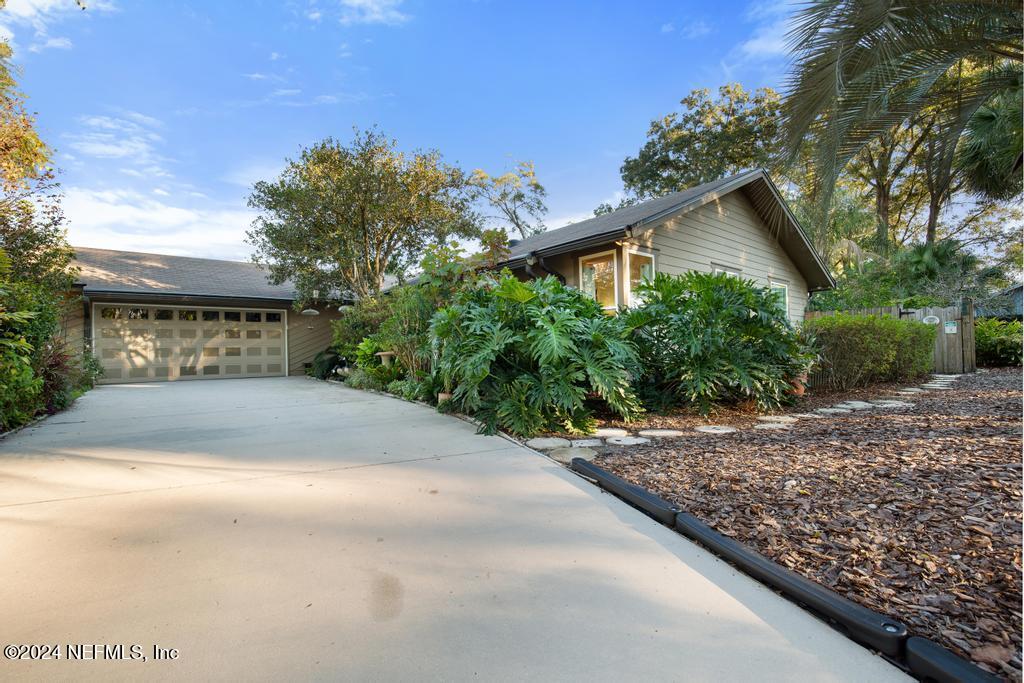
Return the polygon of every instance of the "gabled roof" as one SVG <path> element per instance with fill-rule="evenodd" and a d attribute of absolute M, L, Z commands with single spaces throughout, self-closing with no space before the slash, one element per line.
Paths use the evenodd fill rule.
<path fill-rule="evenodd" d="M 742 191 L 805 278 L 811 291 L 833 288 L 836 284 L 772 181 L 764 170 L 756 169 L 650 200 L 528 238 L 512 246 L 506 265 L 518 268 L 531 254 L 545 257 L 636 235 L 655 227 L 663 221 L 690 211 L 734 191 Z"/>
<path fill-rule="evenodd" d="M 270 284 L 265 270 L 254 263 L 81 247 L 74 247 L 76 254 L 75 261 L 80 270 L 77 280 L 84 285 L 84 294 L 109 293 L 149 294 L 235 298 L 270 299 L 292 301 L 295 295 L 294 288 L 289 282 L 278 285 Z"/>

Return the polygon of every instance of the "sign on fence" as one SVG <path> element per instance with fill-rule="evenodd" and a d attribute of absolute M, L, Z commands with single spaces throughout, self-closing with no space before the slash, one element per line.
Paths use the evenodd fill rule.
<path fill-rule="evenodd" d="M 841 311 L 806 311 L 805 318 L 809 319 L 841 313 L 860 315 L 886 315 L 904 319 L 916 320 L 938 326 L 934 351 L 934 372 L 957 374 L 976 371 L 974 327 L 974 307 L 971 301 L 965 300 L 961 306 L 955 306 L 938 308 L 934 307 L 904 310 L 897 306 Z"/>

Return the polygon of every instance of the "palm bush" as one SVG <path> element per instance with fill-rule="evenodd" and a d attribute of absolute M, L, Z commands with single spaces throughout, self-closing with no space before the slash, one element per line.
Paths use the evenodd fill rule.
<path fill-rule="evenodd" d="M 624 315 L 640 353 L 642 373 L 637 382 L 641 396 L 652 406 L 663 408 L 670 405 L 693 404 L 705 415 L 718 403 L 751 400 L 761 409 L 772 409 L 788 401 L 793 380 L 807 372 L 814 358 L 788 320 L 776 295 L 752 282 L 726 275 L 691 272 L 674 276 L 660 273 L 637 289 L 644 304 Z"/>
<path fill-rule="evenodd" d="M 523 283 L 507 272 L 495 277 L 484 277 L 477 285 L 461 291 L 450 305 L 436 313 L 430 327 L 435 359 L 434 372 L 440 384 L 454 389 L 450 407 L 475 415 L 481 422 L 481 433 L 493 433 L 502 428 L 521 437 L 552 429 L 584 434 L 593 428 L 593 402 L 601 403 L 628 421 L 642 411 L 629 382 L 637 366 L 636 352 L 621 318 L 606 316 L 594 300 L 550 277 Z"/>

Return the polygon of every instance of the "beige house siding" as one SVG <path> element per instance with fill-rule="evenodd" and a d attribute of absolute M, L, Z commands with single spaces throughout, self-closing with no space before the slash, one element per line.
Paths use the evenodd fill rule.
<path fill-rule="evenodd" d="M 303 316 L 293 310 L 289 310 L 288 323 L 289 375 L 305 375 L 305 363 L 311 363 L 316 354 L 324 350 L 330 345 L 332 338 L 331 321 L 339 319 L 340 314 L 335 307 L 317 307 L 321 314 L 317 316 Z"/>
<path fill-rule="evenodd" d="M 80 356 L 86 347 L 86 329 L 85 306 L 80 296 L 74 295 L 68 299 L 62 321 L 62 331 L 69 350 L 76 357 Z"/>
<path fill-rule="evenodd" d="M 794 323 L 803 321 L 808 295 L 806 281 L 776 239 L 770 235 L 767 228 L 744 195 L 737 191 L 664 223 L 634 241 L 657 250 L 657 271 L 675 274 L 691 271 L 711 272 L 715 265 L 738 270 L 744 279 L 750 279 L 765 287 L 772 283 L 787 284 L 789 296 L 789 316 Z"/>

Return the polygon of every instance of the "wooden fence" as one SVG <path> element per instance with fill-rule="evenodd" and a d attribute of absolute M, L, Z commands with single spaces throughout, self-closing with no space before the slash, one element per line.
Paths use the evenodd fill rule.
<path fill-rule="evenodd" d="M 970 300 L 966 300 L 959 306 L 922 308 L 905 310 L 897 306 L 841 311 L 807 311 L 804 318 L 809 319 L 841 313 L 861 315 L 886 315 L 898 318 L 916 320 L 936 325 L 937 331 L 934 353 L 934 372 L 956 374 L 974 372 L 976 368 L 974 324 L 974 306 Z M 814 385 L 817 377 L 813 376 L 809 379 L 809 385 Z"/>

